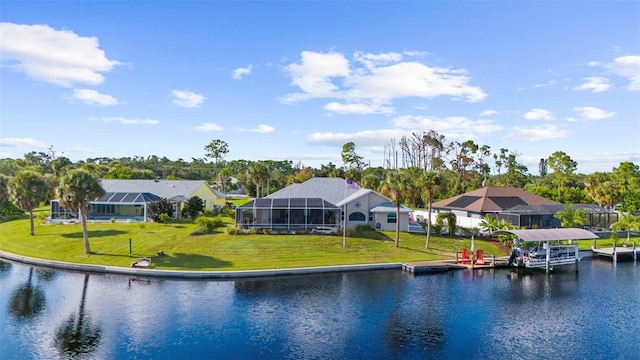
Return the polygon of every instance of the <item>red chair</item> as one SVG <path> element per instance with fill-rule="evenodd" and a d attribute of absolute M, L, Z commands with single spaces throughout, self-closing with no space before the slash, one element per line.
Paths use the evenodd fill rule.
<path fill-rule="evenodd" d="M 470 263 L 471 259 L 471 255 L 465 247 L 462 252 L 461 259 L 458 261 L 461 263 Z"/>
<path fill-rule="evenodd" d="M 485 264 L 483 251 L 480 248 L 476 253 L 476 260 L 475 264 L 478 265 L 483 265 Z"/>

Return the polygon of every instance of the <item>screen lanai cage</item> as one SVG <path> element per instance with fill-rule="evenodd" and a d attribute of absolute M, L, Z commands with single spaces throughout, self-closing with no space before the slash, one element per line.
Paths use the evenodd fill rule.
<path fill-rule="evenodd" d="M 286 230 L 313 229 L 319 227 L 331 227 L 336 228 L 339 226 L 341 209 L 337 206 L 320 198 L 259 198 L 236 208 L 236 224 L 245 228 L 257 228 L 275 230 Z"/>

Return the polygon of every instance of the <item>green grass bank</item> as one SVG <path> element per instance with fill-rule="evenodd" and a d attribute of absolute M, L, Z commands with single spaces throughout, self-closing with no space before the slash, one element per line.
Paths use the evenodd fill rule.
<path fill-rule="evenodd" d="M 141 257 L 151 257 L 153 268 L 169 270 L 217 271 L 272 269 L 430 260 L 452 258 L 455 252 L 471 246 L 471 240 L 436 236 L 432 237 L 429 249 L 425 249 L 425 235 L 401 233 L 399 249 L 394 247 L 395 232 L 366 231 L 346 238 L 347 247 L 343 247 L 343 236 L 302 234 L 294 235 L 231 235 L 221 232 L 207 235 L 191 236 L 190 232 L 197 227 L 189 223 L 177 223 L 165 225 L 156 223 L 88 223 L 91 254 L 84 255 L 81 224 L 37 224 L 34 236 L 29 235 L 29 219 L 18 219 L 0 223 L 0 250 L 30 257 L 74 263 L 129 267 L 131 263 Z M 505 252 L 496 241 L 475 240 L 475 249 L 483 249 L 487 255 L 504 256 Z M 166 256 L 157 256 L 158 251 L 163 251 Z"/>

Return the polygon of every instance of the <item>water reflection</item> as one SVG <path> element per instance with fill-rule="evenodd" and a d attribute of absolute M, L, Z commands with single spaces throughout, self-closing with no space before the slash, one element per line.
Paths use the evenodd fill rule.
<path fill-rule="evenodd" d="M 533 354 L 542 358 L 553 358 L 570 348 L 574 358 L 630 358 L 640 328 L 640 311 L 619 311 L 640 301 L 640 265 L 595 261 L 582 262 L 580 272 L 527 273 L 505 270 L 453 271 L 435 275 L 415 276 L 398 270 L 249 279 L 233 281 L 181 281 L 43 271 L 15 264 L 1 269 L 0 304 L 7 311 L 0 313 L 0 353 L 7 358 L 257 358 L 309 359 L 328 358 L 409 359 L 530 358 Z"/>
<path fill-rule="evenodd" d="M 94 323 L 90 315 L 86 313 L 85 308 L 86 297 L 89 280 L 89 275 L 85 274 L 83 283 L 82 294 L 79 309 L 77 315 L 72 313 L 56 328 L 54 342 L 55 346 L 58 350 L 62 358 L 84 358 L 88 357 L 95 351 L 99 344 L 102 334 L 102 330 L 99 324 Z"/>
<path fill-rule="evenodd" d="M 31 320 L 38 316 L 44 309 L 46 301 L 45 292 L 38 286 L 32 285 L 34 269 L 29 267 L 28 280 L 20 286 L 12 293 L 9 305 L 9 314 L 11 315 L 19 322 Z"/>

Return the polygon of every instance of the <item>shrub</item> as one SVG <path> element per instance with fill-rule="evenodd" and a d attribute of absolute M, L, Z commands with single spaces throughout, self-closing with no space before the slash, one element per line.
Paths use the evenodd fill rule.
<path fill-rule="evenodd" d="M 167 214 L 166 213 L 162 213 L 158 215 L 159 221 L 160 223 L 167 224 L 171 221 L 171 217 Z"/>
<path fill-rule="evenodd" d="M 192 236 L 196 236 L 203 235 L 206 233 L 204 232 L 199 229 L 196 229 L 190 232 L 191 237 Z"/>
<path fill-rule="evenodd" d="M 372 230 L 370 226 L 371 225 L 365 224 L 361 225 L 358 225 L 355 230 L 357 232 L 363 232 Z"/>
<path fill-rule="evenodd" d="M 223 227 L 225 224 L 223 220 L 219 217 L 210 218 L 205 216 L 199 216 L 195 221 L 195 225 L 196 223 L 198 229 L 204 233 L 212 233 L 216 228 Z"/>
<path fill-rule="evenodd" d="M 237 227 L 233 226 L 230 226 L 226 228 L 225 233 L 231 235 L 235 235 L 242 234 L 242 233 Z"/>
<path fill-rule="evenodd" d="M 44 224 L 47 222 L 48 214 L 47 212 L 38 212 L 36 216 L 37 219 L 39 224 Z"/>
<path fill-rule="evenodd" d="M 115 223 L 116 219 L 112 217 L 110 220 L 111 223 Z"/>

